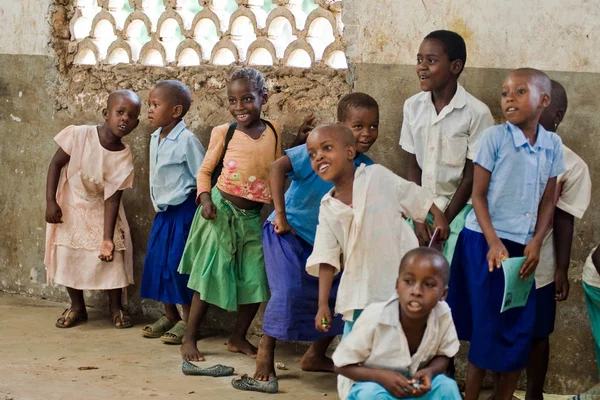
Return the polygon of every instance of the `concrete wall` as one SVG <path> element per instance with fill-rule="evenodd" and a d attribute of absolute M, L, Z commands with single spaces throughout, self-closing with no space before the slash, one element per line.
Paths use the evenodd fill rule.
<path fill-rule="evenodd" d="M 332 70 L 323 66 L 300 70 L 282 67 L 263 69 L 272 95 L 265 114 L 283 121 L 287 142 L 305 114 L 313 110 L 321 122 L 333 121 L 338 98 L 353 89 L 370 93 L 380 102 L 382 120 L 379 139 L 372 151 L 373 158 L 403 175 L 403 156 L 398 144 L 403 101 L 418 90 L 413 64 L 421 38 L 433 29 L 445 28 L 459 31 L 467 41 L 469 56 L 461 81 L 468 90 L 489 105 L 495 117 L 500 121 L 499 88 L 509 68 L 527 65 L 545 69 L 567 89 L 570 105 L 560 132 L 565 142 L 588 162 L 596 188 L 600 187 L 597 175 L 599 143 L 593 138 L 600 125 L 598 93 L 600 89 L 598 42 L 600 13 L 597 1 L 554 1 L 531 0 L 526 7 L 537 14 L 528 18 L 520 7 L 524 2 L 513 0 L 501 2 L 467 0 L 463 1 L 345 0 L 343 18 L 351 68 L 349 72 Z M 0 212 L 0 290 L 64 301 L 68 299 L 64 288 L 46 285 L 43 261 L 45 228 L 44 217 L 45 202 L 44 191 L 47 166 L 56 148 L 51 138 L 66 125 L 99 122 L 101 109 L 109 91 L 118 88 L 133 88 L 144 100 L 155 81 L 168 78 L 181 79 L 193 89 L 194 104 L 186 120 L 206 146 L 210 127 L 229 120 L 225 105 L 225 80 L 230 68 L 206 66 L 185 69 L 132 66 L 73 67 L 68 61 L 73 59 L 73 47 L 69 39 L 68 22 L 73 13 L 72 1 L 27 0 L 18 2 L 0 0 L 0 14 L 4 23 L 0 38 L 0 135 Z M 600 237 L 593 227 L 599 225 L 600 215 L 593 207 L 576 227 L 571 275 L 572 291 L 569 300 L 559 306 L 556 331 L 552 339 L 553 351 L 547 389 L 553 392 L 580 392 L 595 383 L 597 374 L 593 346 L 580 283 L 581 265 L 590 248 Z M 140 280 L 147 239 L 153 216 L 148 194 L 147 171 L 150 129 L 145 120 L 126 140 L 133 147 L 136 170 L 135 188 L 125 193 L 124 200 L 134 239 L 136 282 Z M 137 285 L 129 289 L 130 306 L 133 311 L 155 316 L 160 312 L 154 303 L 140 300 Z M 208 316 L 214 327 L 229 327 L 232 321 L 232 314 L 216 311 Z M 88 293 L 89 304 L 102 307 L 106 305 L 103 294 Z M 254 324 L 253 332 L 260 332 L 260 324 Z"/>

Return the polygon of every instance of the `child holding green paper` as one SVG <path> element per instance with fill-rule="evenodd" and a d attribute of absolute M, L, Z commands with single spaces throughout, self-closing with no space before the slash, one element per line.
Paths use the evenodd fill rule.
<path fill-rule="evenodd" d="M 489 370 L 499 373 L 499 384 L 494 395 L 495 400 L 510 400 L 515 390 L 519 373 L 527 365 L 535 317 L 535 291 L 531 292 L 526 305 L 500 312 L 504 291 L 504 275 L 500 268 L 504 259 L 523 256 L 527 257 L 519 273 L 522 278 L 531 276 L 539 261 L 541 244 L 553 216 L 556 176 L 565 171 L 561 140 L 555 133 L 546 131 L 538 122 L 543 111 L 550 103 L 551 83 L 546 73 L 530 68 L 522 68 L 511 72 L 505 80 L 502 89 L 501 106 L 507 122 L 487 129 L 481 136 L 479 150 L 474 160 L 474 180 L 472 196 L 473 209 L 467 217 L 465 228 L 459 236 L 452 264 L 448 298 L 459 338 L 471 342 L 468 358 L 466 400 L 478 399 L 485 371 Z"/>

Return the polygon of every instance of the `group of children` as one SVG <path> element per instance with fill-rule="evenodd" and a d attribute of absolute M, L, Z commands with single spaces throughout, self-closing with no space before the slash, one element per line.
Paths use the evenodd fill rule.
<path fill-rule="evenodd" d="M 341 399 L 382 399 L 405 398 L 457 399 L 461 396 L 451 374 L 460 339 L 470 342 L 465 398 L 478 399 L 486 369 L 496 373 L 495 399 L 511 399 L 521 370 L 527 367 L 529 399 L 542 399 L 549 352 L 548 336 L 553 332 L 556 304 L 569 296 L 568 270 L 574 219 L 582 217 L 590 201 L 591 185 L 587 165 L 554 134 L 567 109 L 566 91 L 541 71 L 525 68 L 512 71 L 503 83 L 501 102 L 506 123 L 495 126 L 489 108 L 466 91 L 457 81 L 466 63 L 466 42 L 453 31 L 434 31 L 422 41 L 417 57 L 417 74 L 422 92 L 406 100 L 400 142 L 408 160 L 406 181 L 364 155 L 378 138 L 379 104 L 366 93 L 352 93 L 339 100 L 336 123 L 311 128 L 312 116 L 301 126 L 294 145 L 283 152 L 279 123 L 260 118 L 268 97 L 264 77 L 255 69 L 241 68 L 227 82 L 228 109 L 235 121 L 213 128 L 207 151 L 182 120 L 192 104 L 190 91 L 181 81 L 160 81 L 148 95 L 148 121 L 155 130 L 150 139 L 150 197 L 156 212 L 144 265 L 141 296 L 164 303 L 165 315 L 142 329 L 142 335 L 180 344 L 184 361 L 204 361 L 195 337 L 210 305 L 239 312 L 227 348 L 256 358 L 256 373 L 233 380 L 235 389 L 273 393 L 279 391 L 274 362 L 276 340 L 312 342 L 299 363 L 303 371 L 336 371 Z M 118 329 L 133 325 L 121 302 L 122 290 L 133 283 L 131 240 L 121 200 L 122 191 L 133 186 L 133 165 L 130 148 L 120 140 L 138 126 L 141 103 L 136 93 L 126 90 L 110 93 L 102 126 L 70 126 L 54 137 L 59 146 L 48 171 L 46 219 L 48 223 L 45 260 L 49 280 L 67 287 L 72 303 L 55 324 L 66 329 L 88 320 L 82 290 L 108 289 L 112 321 Z M 504 283 L 501 261 L 515 256 L 526 256 L 520 276 L 536 275 L 536 286 L 525 306 L 500 313 Z M 600 254 L 597 249 L 585 283 L 588 305 L 600 344 Z M 256 349 L 245 336 L 262 302 L 267 302 L 263 324 L 264 333 Z M 261 227 L 260 209 L 272 201 L 275 210 Z M 325 354 L 334 337 L 343 336 L 331 360 Z"/>

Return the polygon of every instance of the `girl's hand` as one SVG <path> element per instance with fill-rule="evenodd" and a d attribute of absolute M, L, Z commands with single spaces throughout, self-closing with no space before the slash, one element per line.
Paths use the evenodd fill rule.
<path fill-rule="evenodd" d="M 274 230 L 278 235 L 282 235 L 286 233 L 290 232 L 295 235 L 296 233 L 291 226 L 288 221 L 285 215 L 280 214 L 276 212 L 275 220 L 270 223 L 274 226 Z"/>
<path fill-rule="evenodd" d="M 47 202 L 46 212 L 45 219 L 47 223 L 55 224 L 62 223 L 62 211 L 60 207 L 56 201 L 52 202 Z"/>
<path fill-rule="evenodd" d="M 536 269 L 540 259 L 541 242 L 535 238 L 527 244 L 524 250 L 524 256 L 527 257 L 520 270 L 520 278 L 524 279 L 531 275 Z"/>
<path fill-rule="evenodd" d="M 113 256 L 115 245 L 114 247 L 114 243 L 112 240 L 108 240 L 104 239 L 102 243 L 100 251 L 100 255 L 98 257 L 103 261 L 108 262 L 112 262 L 113 260 Z"/>
<path fill-rule="evenodd" d="M 315 119 L 314 113 L 311 113 L 303 122 L 298 131 L 296 140 L 295 141 L 296 145 L 304 144 L 306 142 L 307 138 L 310 133 L 315 127 L 313 124 Z"/>
<path fill-rule="evenodd" d="M 410 382 L 416 390 L 413 397 L 421 397 L 427 394 L 431 390 L 432 372 L 426 368 L 424 369 L 417 371 Z M 415 383 L 417 385 L 415 388 Z"/>
<path fill-rule="evenodd" d="M 504 245 L 499 239 L 498 242 L 493 244 L 490 249 L 487 255 L 487 259 L 490 273 L 493 272 L 494 268 L 501 268 L 502 264 L 501 265 L 502 260 L 509 257 L 509 254 Z"/>
<path fill-rule="evenodd" d="M 202 202 L 201 207 L 201 214 L 204 219 L 209 220 L 216 220 L 217 216 L 216 207 L 212 201 L 209 196 L 208 200 L 205 198 Z"/>
<path fill-rule="evenodd" d="M 376 382 L 378 383 L 391 393 L 395 398 L 402 398 L 415 397 L 417 390 L 408 379 L 399 373 L 391 370 L 379 370 Z"/>
<path fill-rule="evenodd" d="M 432 233 L 432 229 L 428 222 L 420 223 L 413 221 L 415 233 L 419 242 L 419 246 L 428 246 Z"/>
<path fill-rule="evenodd" d="M 433 228 L 439 228 L 439 234 L 438 238 L 440 241 L 444 241 L 448 239 L 450 233 L 450 229 L 448 220 L 447 220 L 445 215 L 438 207 L 433 204 L 430 210 L 434 218 Z"/>
<path fill-rule="evenodd" d="M 318 311 L 315 318 L 315 327 L 317 331 L 322 332 L 328 332 L 331 326 L 330 324 L 332 319 L 331 314 L 331 310 L 330 312 L 329 306 L 319 306 Z"/>

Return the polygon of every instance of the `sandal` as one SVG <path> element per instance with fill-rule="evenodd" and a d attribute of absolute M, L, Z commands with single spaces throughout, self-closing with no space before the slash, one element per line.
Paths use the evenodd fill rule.
<path fill-rule="evenodd" d="M 249 377 L 245 374 L 241 376 L 232 380 L 231 383 L 234 388 L 239 390 L 260 392 L 273 394 L 278 392 L 278 381 L 276 377 L 271 380 L 266 382 L 258 381 Z"/>
<path fill-rule="evenodd" d="M 132 327 L 133 323 L 130 315 L 127 311 L 121 310 L 116 310 L 111 312 L 112 321 L 116 329 L 123 329 Z"/>
<path fill-rule="evenodd" d="M 69 308 L 70 309 L 65 309 L 60 318 L 56 321 L 55 326 L 58 328 L 71 328 L 75 326 L 88 320 L 88 316 L 87 312 L 81 313 Z"/>
<path fill-rule="evenodd" d="M 199 376 L 221 377 L 234 375 L 234 368 L 220 364 L 215 365 L 207 368 L 202 368 L 189 362 L 184 360 L 182 366 L 182 371 L 184 375 Z"/>
<path fill-rule="evenodd" d="M 162 342 L 168 344 L 176 344 L 181 345 L 184 334 L 185 329 L 187 325 L 184 321 L 180 320 L 170 329 L 161 336 Z"/>
<path fill-rule="evenodd" d="M 173 328 L 173 324 L 167 317 L 163 315 L 155 322 L 151 324 L 145 326 L 141 331 L 142 336 L 149 338 L 158 338 L 164 335 L 168 331 Z"/>

